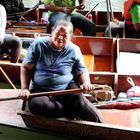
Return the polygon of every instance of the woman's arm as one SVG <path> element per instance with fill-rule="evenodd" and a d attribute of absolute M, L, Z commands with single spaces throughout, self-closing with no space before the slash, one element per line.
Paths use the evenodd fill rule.
<path fill-rule="evenodd" d="M 79 83 L 82 84 L 90 84 L 90 79 L 88 71 L 85 72 L 79 75 L 78 80 L 79 78 Z"/>
<path fill-rule="evenodd" d="M 34 65 L 24 64 L 22 64 L 21 69 L 21 74 L 20 79 L 21 77 L 21 94 L 20 92 L 19 97 L 23 98 L 24 99 L 28 99 L 30 93 L 29 88 L 30 83 L 31 79 L 32 72 Z"/>
<path fill-rule="evenodd" d="M 30 83 L 32 72 L 34 65 L 24 64 L 22 64 L 21 69 L 21 87 L 22 91 L 24 89 L 29 89 L 29 85 Z"/>
<path fill-rule="evenodd" d="M 80 84 L 80 88 L 83 89 L 84 89 L 85 92 L 89 92 L 94 90 L 95 88 L 93 84 L 91 84 L 90 77 L 88 71 L 85 72 L 79 75 L 78 80 Z"/>
<path fill-rule="evenodd" d="M 6 26 L 6 12 L 5 8 L 1 5 L 0 6 L 0 43 L 2 43 L 4 38 Z"/>

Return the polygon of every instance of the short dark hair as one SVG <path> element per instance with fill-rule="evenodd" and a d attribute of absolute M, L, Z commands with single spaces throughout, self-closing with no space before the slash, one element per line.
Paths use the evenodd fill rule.
<path fill-rule="evenodd" d="M 70 34 L 73 35 L 74 28 L 72 23 L 69 21 L 64 20 L 60 20 L 56 22 L 52 29 L 53 32 L 57 26 L 61 25 L 66 27 L 70 27 Z"/>

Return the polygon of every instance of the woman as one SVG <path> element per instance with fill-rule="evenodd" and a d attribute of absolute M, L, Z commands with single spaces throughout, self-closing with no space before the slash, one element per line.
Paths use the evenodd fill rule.
<path fill-rule="evenodd" d="M 70 41 L 73 33 L 73 27 L 71 23 L 67 21 L 58 21 L 54 26 L 52 30 L 52 35 L 49 37 L 41 37 L 35 40 L 30 47 L 24 60 L 21 69 L 21 88 L 22 86 L 21 96 L 25 98 L 29 96 L 30 92 L 33 94 L 36 92 L 43 92 L 69 89 L 82 88 L 85 92 L 94 90 L 94 86 L 90 82 L 90 78 L 83 59 L 82 54 L 78 46 L 77 46 Z M 38 115 L 57 118 L 58 117 L 78 118 L 83 119 L 89 121 L 99 122 L 103 122 L 102 118 L 97 111 L 93 104 L 86 99 L 82 93 L 80 94 L 59 95 L 55 96 L 44 96 L 29 98 L 29 108 L 32 113 Z"/>

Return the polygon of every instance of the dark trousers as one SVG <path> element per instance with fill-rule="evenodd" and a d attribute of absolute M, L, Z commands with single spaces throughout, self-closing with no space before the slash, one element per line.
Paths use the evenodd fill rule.
<path fill-rule="evenodd" d="M 103 122 L 103 120 L 102 118 L 94 106 L 83 94 L 84 93 L 80 93 L 78 94 L 69 94 L 65 95 L 49 96 L 43 96 L 31 98 L 29 101 L 29 108 L 32 113 L 37 115 L 49 117 L 53 117 L 57 118 L 62 117 L 71 118 L 69 119 L 78 118 L 84 120 L 96 122 Z M 67 88 L 68 89 L 73 89 L 78 88 L 77 84 L 74 83 L 70 83 Z M 35 94 L 34 92 L 33 94 Z"/>
<path fill-rule="evenodd" d="M 79 13 L 74 14 L 70 15 L 60 12 L 55 12 L 57 13 L 53 13 L 50 17 L 49 19 L 50 25 L 51 26 L 53 26 L 54 25 L 56 21 L 61 20 L 67 20 L 71 21 L 74 27 L 75 28 L 76 28 L 80 29 L 83 35 L 86 36 L 96 36 L 96 25 L 87 18 L 81 14 Z"/>
<path fill-rule="evenodd" d="M 14 63 L 18 62 L 19 58 L 21 53 L 22 43 L 19 37 L 11 35 L 6 34 L 4 38 L 4 42 L 1 44 L 0 45 L 0 59 L 6 59 L 3 57 L 7 57 L 5 58 L 10 59 L 11 62 Z"/>

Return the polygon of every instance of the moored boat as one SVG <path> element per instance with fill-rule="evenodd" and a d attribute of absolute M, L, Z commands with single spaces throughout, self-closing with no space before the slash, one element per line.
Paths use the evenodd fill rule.
<path fill-rule="evenodd" d="M 26 31 L 26 36 L 31 37 L 33 33 L 38 32 L 43 35 L 50 33 L 51 29 L 50 29 L 49 25 L 46 24 L 41 22 L 41 20 L 43 13 L 47 12 L 47 10 L 42 8 L 37 8 L 28 12 L 22 16 L 21 20 L 17 21 L 9 21 L 9 26 L 7 26 L 7 33 L 14 33 L 19 36 L 24 36 Z M 84 15 L 88 15 L 86 14 L 88 13 L 92 15 L 92 19 L 91 20 L 96 24 L 96 28 L 97 36 L 102 37 L 106 36 L 105 35 L 105 31 L 108 25 L 107 16 L 108 16 L 107 11 L 94 11 L 94 10 L 90 12 L 88 11 L 77 11 L 80 13 Z M 123 18 L 123 12 L 113 12 L 114 18 L 115 19 L 121 23 L 124 23 L 125 26 L 119 27 L 117 24 L 115 29 L 114 27 L 115 27 L 115 22 L 113 25 L 112 27 L 114 28 L 112 33 L 112 37 L 121 37 L 119 38 L 126 37 L 135 37 L 134 33 L 135 33 L 133 26 L 125 25 L 124 16 Z M 74 34 L 77 35 L 81 35 L 80 31 L 76 29 Z M 133 35 L 132 33 L 133 31 Z"/>

